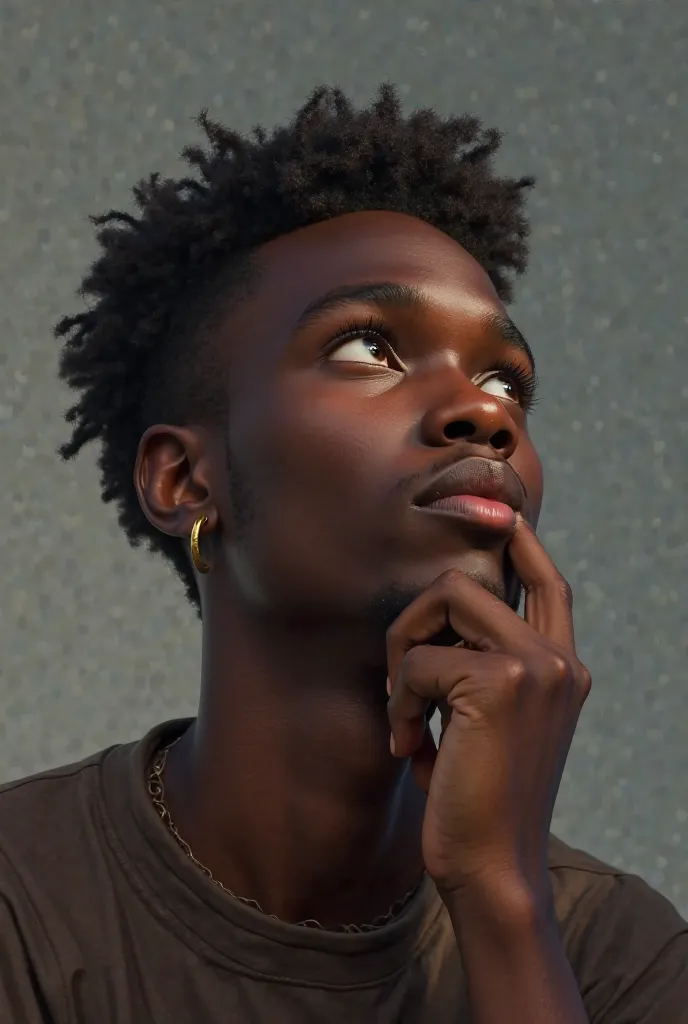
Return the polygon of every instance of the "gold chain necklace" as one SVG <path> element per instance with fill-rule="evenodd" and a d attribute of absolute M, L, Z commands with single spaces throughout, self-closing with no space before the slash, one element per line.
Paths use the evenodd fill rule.
<path fill-rule="evenodd" d="M 181 737 L 179 737 L 170 744 L 161 749 L 154 759 L 148 774 L 148 790 L 154 805 L 164 823 L 180 847 L 199 870 L 230 897 L 274 919 L 279 920 L 275 914 L 267 914 L 256 900 L 237 895 L 216 878 L 209 869 L 196 858 L 190 847 L 178 832 L 166 804 L 163 776 L 168 754 Z M 374 931 L 384 926 L 398 916 L 420 887 L 421 882 L 415 886 L 402 898 L 394 903 L 388 912 L 375 918 L 370 924 L 361 924 L 340 925 L 333 928 L 325 928 L 318 920 L 311 919 L 297 922 L 298 926 L 339 932 L 358 933 Z"/>

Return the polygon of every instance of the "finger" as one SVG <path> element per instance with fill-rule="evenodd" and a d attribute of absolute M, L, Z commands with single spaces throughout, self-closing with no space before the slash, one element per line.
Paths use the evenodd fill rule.
<path fill-rule="evenodd" d="M 440 729 L 439 745 L 440 745 L 445 731 L 449 724 L 452 714 L 452 709 L 446 701 L 440 701 L 438 708 L 440 715 L 441 726 Z"/>
<path fill-rule="evenodd" d="M 437 756 L 437 748 L 429 726 L 425 731 L 422 743 L 412 758 L 412 771 L 416 782 L 420 789 L 428 793 Z"/>
<path fill-rule="evenodd" d="M 393 753 L 403 758 L 418 750 L 423 740 L 430 711 L 436 703 L 451 687 L 458 674 L 455 665 L 448 673 L 446 663 L 446 649 L 428 646 L 416 646 L 407 654 L 394 677 L 387 709 L 393 741 Z"/>
<path fill-rule="evenodd" d="M 460 571 L 450 570 L 441 576 L 404 609 L 387 632 L 387 659 L 389 675 L 393 682 L 402 661 L 411 649 L 426 644 L 448 627 L 474 648 L 481 651 L 508 650 L 518 654 L 538 639 L 535 630 L 529 626 L 507 605 Z"/>
<path fill-rule="evenodd" d="M 421 645 L 411 649 L 403 660 L 393 684 L 392 693 L 387 707 L 395 755 L 401 757 L 414 755 L 421 747 L 428 726 L 427 713 L 433 702 L 441 700 L 446 708 L 445 701 L 461 693 L 463 685 L 470 679 L 499 677 L 505 656 L 486 654 L 470 650 Z"/>
<path fill-rule="evenodd" d="M 525 619 L 537 632 L 565 648 L 574 650 L 574 630 L 572 610 L 572 596 L 570 587 L 558 570 L 533 530 L 520 516 L 508 550 L 514 569 L 525 589 Z"/>
<path fill-rule="evenodd" d="M 442 699 L 438 701 L 431 701 L 426 716 L 429 723 L 437 712 L 440 716 L 443 731 L 446 725 L 445 718 L 447 721 L 451 714 L 451 710 L 448 706 L 446 700 Z M 456 649 L 467 647 L 464 641 L 460 640 L 459 642 L 451 645 Z M 388 679 L 388 696 L 391 696 L 391 684 Z"/>

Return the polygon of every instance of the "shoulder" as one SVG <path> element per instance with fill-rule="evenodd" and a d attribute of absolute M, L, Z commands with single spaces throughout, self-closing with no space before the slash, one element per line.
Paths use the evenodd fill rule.
<path fill-rule="evenodd" d="M 549 862 L 557 915 L 568 956 L 592 1018 L 601 1022 L 623 1020 L 661 1024 L 669 1020 L 679 1022 L 688 1005 L 688 924 L 669 901 L 638 876 L 611 865 L 553 838 L 550 845 Z"/>
<path fill-rule="evenodd" d="M 550 836 L 548 855 L 549 870 L 555 897 L 558 919 L 564 924 L 580 916 L 583 906 L 590 910 L 593 904 L 603 900 L 619 886 L 626 873 L 621 868 L 610 865 L 581 849 L 570 846 L 554 836 Z"/>
<path fill-rule="evenodd" d="M 108 748 L 79 761 L 0 785 L 0 899 L 11 902 L 17 908 L 31 905 L 40 908 L 37 917 L 42 917 L 48 901 L 61 902 L 64 893 L 79 879 L 86 885 L 86 867 L 99 861 L 101 828 L 100 771 L 108 752 L 117 748 Z"/>
<path fill-rule="evenodd" d="M 93 753 L 78 761 L 72 762 L 0 784 L 0 814 L 7 806 L 13 806 L 15 802 L 33 798 L 47 789 L 53 789 L 56 784 L 60 786 L 71 785 L 73 780 L 98 767 L 108 753 L 120 745 L 114 745 Z"/>
<path fill-rule="evenodd" d="M 96 820 L 99 769 L 108 751 L 102 751 L 73 764 L 66 765 L 0 786 L 0 1019 L 31 1022 L 49 1019 L 72 1019 L 68 1011 L 69 977 L 82 965 L 79 936 L 72 929 L 73 919 L 82 906 L 93 905 L 97 894 L 89 878 L 99 860 Z"/>
<path fill-rule="evenodd" d="M 77 761 L 0 785 L 0 895 L 20 882 L 25 894 L 50 900 L 62 905 L 68 893 L 78 886 L 81 891 L 101 887 L 104 874 L 111 870 L 114 838 L 113 811 L 132 813 L 132 805 L 139 799 L 147 804 L 143 786 L 144 767 L 158 743 L 188 725 L 188 720 L 174 720 L 155 726 L 140 739 L 127 743 L 114 744 Z"/>
<path fill-rule="evenodd" d="M 64 765 L 4 784 L 0 788 L 0 895 L 38 902 L 51 901 L 61 904 L 66 892 L 77 885 L 85 889 L 96 875 L 105 852 L 105 813 L 103 795 L 103 771 L 111 757 L 127 750 L 129 745 L 118 744 L 92 754 L 77 762 Z"/>
<path fill-rule="evenodd" d="M 0 785 L 0 848 L 9 856 L 14 848 L 26 853 L 39 841 L 48 835 L 59 836 L 67 830 L 72 833 L 76 817 L 87 815 L 100 768 L 107 753 L 114 748 L 108 748 L 79 761 Z"/>
<path fill-rule="evenodd" d="M 596 915 L 603 908 L 607 915 L 613 905 L 630 914 L 640 909 L 653 911 L 653 921 L 664 922 L 679 929 L 688 931 L 688 925 L 669 901 L 640 877 L 627 871 L 621 867 L 611 865 L 578 848 L 569 846 L 555 837 L 551 837 L 549 848 L 549 867 L 556 902 L 558 918 L 562 924 L 574 925 Z"/>
<path fill-rule="evenodd" d="M 29 889 L 32 883 L 43 891 L 63 898 L 65 883 L 77 881 L 82 887 L 97 881 L 100 865 L 110 856 L 113 839 L 114 819 L 124 829 L 117 816 L 128 815 L 134 820 L 133 806 L 138 800 L 148 806 L 144 783 L 145 766 L 159 744 L 177 735 L 191 723 L 189 719 L 176 719 L 154 726 L 141 738 L 131 742 L 114 744 L 77 761 L 0 785 L 0 891 L 8 874 L 19 877 Z M 135 830 L 136 821 L 125 823 Z"/>
<path fill-rule="evenodd" d="M 577 939 L 585 938 L 587 947 L 591 948 L 593 935 L 621 938 L 615 930 L 620 922 L 643 921 L 643 946 L 649 949 L 653 939 L 662 942 L 666 936 L 674 934 L 688 936 L 688 924 L 669 901 L 640 877 L 617 866 L 612 866 L 581 850 L 568 846 L 553 836 L 550 843 L 549 862 L 558 920 L 574 946 Z M 625 935 L 626 945 L 633 936 Z"/>

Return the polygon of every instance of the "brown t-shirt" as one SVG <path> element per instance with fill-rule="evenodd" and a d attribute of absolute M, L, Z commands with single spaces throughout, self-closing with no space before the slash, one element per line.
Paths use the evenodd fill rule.
<path fill-rule="evenodd" d="M 111 748 L 78 763 L 0 787 L 0 1024 L 276 1024 L 341 1024 L 467 1024 L 470 1020 L 459 957 L 449 918 L 429 879 L 396 921 L 374 932 L 355 934 L 324 932 L 278 922 L 229 897 L 194 866 L 168 833 L 151 804 L 144 779 L 154 749 L 187 726 L 178 720 L 156 728 L 138 743 Z M 562 935 L 592 1024 L 685 1024 L 688 1020 L 688 927 L 670 904 L 642 881 L 552 839 L 550 869 Z"/>

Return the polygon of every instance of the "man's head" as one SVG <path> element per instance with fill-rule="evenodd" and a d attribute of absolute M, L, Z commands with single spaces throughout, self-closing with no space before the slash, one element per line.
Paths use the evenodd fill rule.
<path fill-rule="evenodd" d="M 211 151 L 187 150 L 187 158 L 201 170 L 201 180 L 150 181 L 136 189 L 140 218 L 114 212 L 98 219 L 103 252 L 83 287 L 97 301 L 88 312 L 60 323 L 57 333 L 67 337 L 60 374 L 83 395 L 67 416 L 76 429 L 61 453 L 70 458 L 89 440 L 100 439 L 104 501 L 115 501 L 130 542 L 144 541 L 170 558 L 195 602 L 199 596 L 185 541 L 196 516 L 209 517 L 204 553 L 245 599 L 298 617 L 374 614 L 389 622 L 407 601 L 448 567 L 460 567 L 512 602 L 518 592 L 505 561 L 506 533 L 474 525 L 425 505 L 442 491 L 441 474 L 459 464 L 474 471 L 536 521 L 542 488 L 540 465 L 527 434 L 526 415 L 535 385 L 531 354 L 503 309 L 511 295 L 510 274 L 525 269 L 527 225 L 522 214 L 523 191 L 532 181 L 497 178 L 490 163 L 500 138 L 469 117 L 445 120 L 428 110 L 404 119 L 392 89 L 385 86 L 371 108 L 356 112 L 338 91 L 318 90 L 289 127 L 243 139 L 203 119 Z"/>

